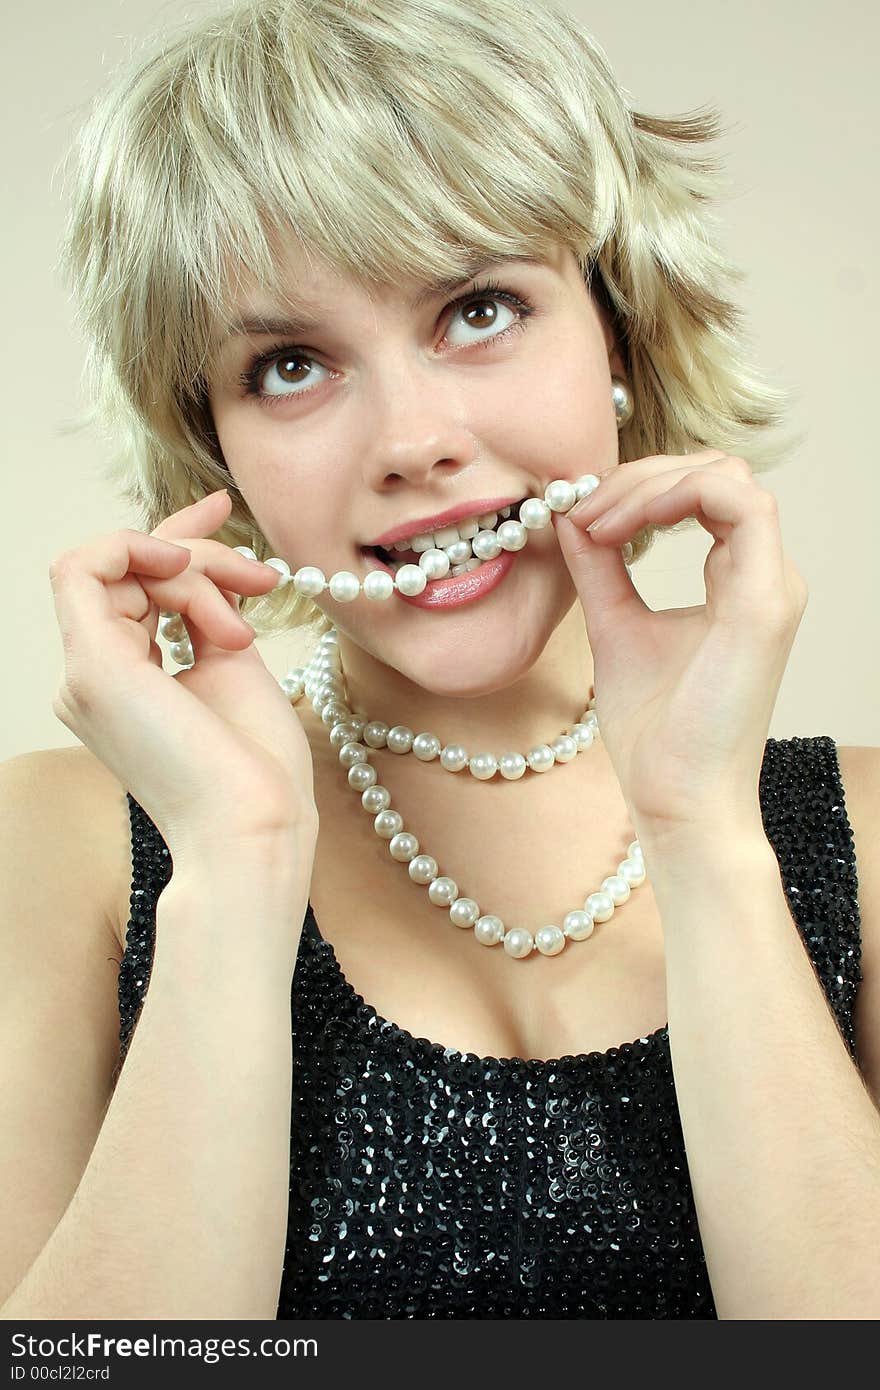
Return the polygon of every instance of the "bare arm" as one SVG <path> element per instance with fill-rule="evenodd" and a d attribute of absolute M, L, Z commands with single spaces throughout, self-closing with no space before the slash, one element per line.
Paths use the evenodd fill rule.
<path fill-rule="evenodd" d="M 291 1096 L 290 988 L 314 857 L 314 830 L 213 848 L 210 859 L 177 866 L 158 903 L 155 956 L 147 995 L 101 1129 L 77 1189 L 53 1233 L 0 1310 L 3 1319 L 268 1319 L 276 1315 L 286 1236 L 289 1171 Z"/>
<path fill-rule="evenodd" d="M 876 1319 L 880 1314 L 880 1115 L 859 1071 L 851 1059 L 786 902 L 777 860 L 762 832 L 746 828 L 719 833 L 715 825 L 701 841 L 656 844 L 640 832 L 665 930 L 670 1048 L 677 1096 L 701 1235 L 718 1315 L 722 1319 Z"/>

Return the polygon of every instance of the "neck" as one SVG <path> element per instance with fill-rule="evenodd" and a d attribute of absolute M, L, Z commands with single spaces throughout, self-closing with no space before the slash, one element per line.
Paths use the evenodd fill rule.
<path fill-rule="evenodd" d="M 470 753 L 516 751 L 526 754 L 534 744 L 548 743 L 580 718 L 587 704 L 594 671 L 581 605 L 574 603 L 523 675 L 503 687 L 470 694 L 435 692 L 412 680 L 339 633 L 339 648 L 352 707 L 367 711 L 369 718 L 410 726 L 414 733 L 431 731 L 444 743 L 463 743 Z M 487 657 L 485 682 L 492 681 Z"/>

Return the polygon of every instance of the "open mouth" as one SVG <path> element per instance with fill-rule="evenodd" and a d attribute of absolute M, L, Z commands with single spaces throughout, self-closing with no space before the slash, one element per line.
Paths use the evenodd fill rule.
<path fill-rule="evenodd" d="M 396 572 L 403 564 L 419 564 L 420 554 L 411 549 L 401 550 L 377 546 L 361 546 L 363 554 L 377 559 L 392 572 Z M 504 520 L 517 520 L 519 508 L 527 498 L 523 497 L 511 505 L 509 517 L 505 518 L 499 514 L 497 522 L 491 530 L 494 533 Z M 471 551 L 470 556 L 463 561 L 451 566 L 450 573 L 459 572 L 464 564 L 470 564 L 471 560 L 476 561 L 475 569 L 484 562 Z"/>

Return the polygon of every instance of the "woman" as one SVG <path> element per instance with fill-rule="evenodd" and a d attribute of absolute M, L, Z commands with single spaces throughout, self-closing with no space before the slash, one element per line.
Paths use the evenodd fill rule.
<path fill-rule="evenodd" d="M 782 544 L 775 501 L 756 476 L 784 453 L 769 437 L 784 401 L 748 364 L 705 211 L 718 177 L 699 147 L 718 132 L 710 115 L 658 121 L 630 109 L 597 47 L 562 11 L 511 2 L 257 1 L 199 25 L 111 89 L 84 131 L 66 255 L 89 340 L 98 413 L 125 443 L 129 494 L 149 527 L 98 538 L 55 561 L 51 575 L 68 664 L 54 710 L 90 750 L 90 815 L 132 818 L 106 909 L 120 932 L 121 1052 L 79 1162 L 61 1157 L 53 1212 L 24 1143 L 12 1200 L 26 1212 L 8 1276 L 6 1317 L 677 1318 L 875 1317 L 880 1215 L 880 1022 L 854 1005 L 877 991 L 877 913 L 859 913 L 852 832 L 880 803 L 875 750 L 854 750 L 846 791 L 831 738 L 768 740 L 767 730 L 807 592 Z M 712 534 L 704 606 L 653 613 L 629 576 L 656 529 L 695 521 Z M 252 638 L 309 622 L 320 639 L 308 669 L 275 682 Z M 53 1053 L 38 1044 L 15 1064 L 22 1133 Z M 90 987 L 92 1093 L 108 1057 L 106 981 Z M 157 642 L 161 614 L 183 670 L 169 680 Z"/>

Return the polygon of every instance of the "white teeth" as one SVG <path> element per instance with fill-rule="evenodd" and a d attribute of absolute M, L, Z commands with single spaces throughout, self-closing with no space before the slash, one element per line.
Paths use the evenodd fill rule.
<path fill-rule="evenodd" d="M 462 539 L 457 525 L 450 525 L 433 532 L 433 539 L 435 547 L 442 549 Z"/>
<path fill-rule="evenodd" d="M 492 530 L 501 518 L 509 518 L 512 510 L 511 505 L 500 509 L 499 513 L 492 512 L 466 519 L 439 529 L 432 533 L 423 533 L 397 541 L 385 549 L 398 552 L 410 551 L 420 554 L 430 549 L 445 550 L 459 542 L 469 542 L 482 530 Z"/>

